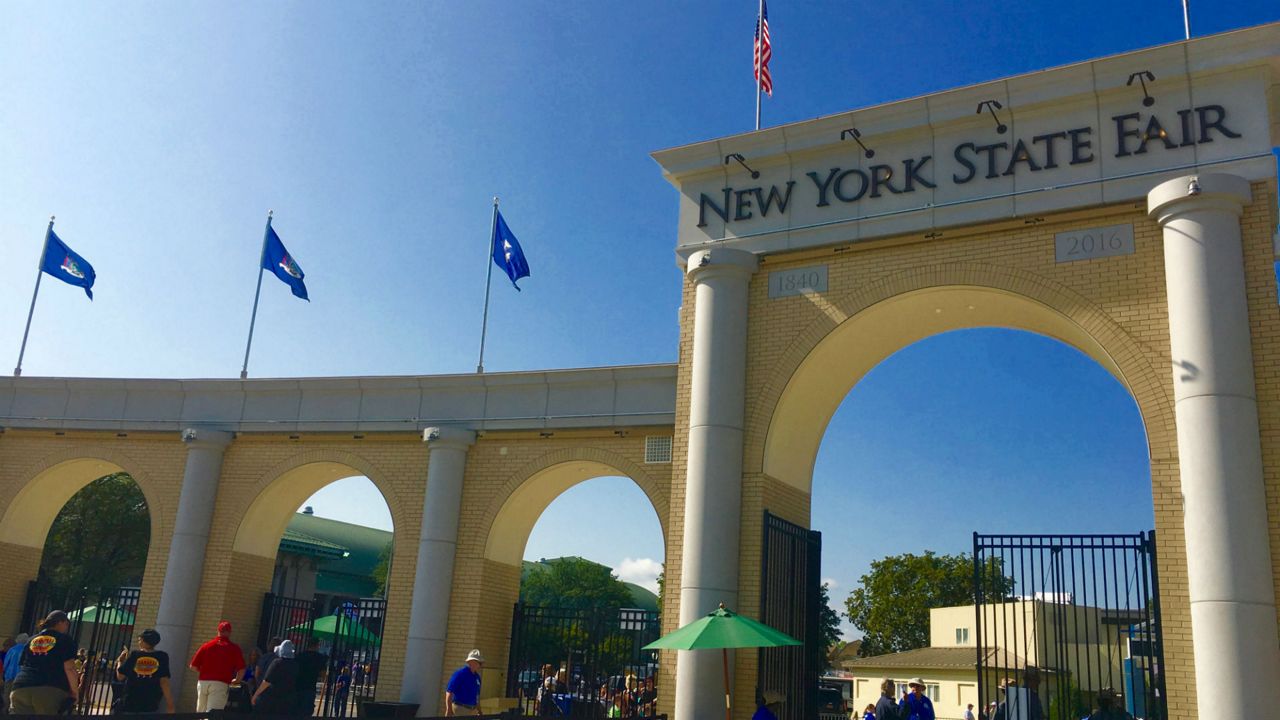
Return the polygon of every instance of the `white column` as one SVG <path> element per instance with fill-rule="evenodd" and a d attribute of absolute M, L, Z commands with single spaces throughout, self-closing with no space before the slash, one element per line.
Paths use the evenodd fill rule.
<path fill-rule="evenodd" d="M 1201 717 L 1246 718 L 1272 716 L 1280 706 L 1280 645 L 1277 638 L 1276 609 L 1243 262 L 1240 219 L 1243 205 L 1251 201 L 1250 184 L 1241 177 L 1224 174 L 1203 174 L 1164 182 L 1148 194 L 1149 213 L 1163 226 L 1170 334 L 1198 706 Z"/>
<path fill-rule="evenodd" d="M 425 429 L 423 437 L 429 448 L 427 480 L 415 574 L 401 694 L 401 702 L 419 703 L 418 716 L 434 716 L 442 697 L 440 685 L 443 671 L 443 656 L 447 631 L 453 573 L 467 453 L 475 438 L 475 432 L 456 428 L 436 427 Z"/>
<path fill-rule="evenodd" d="M 714 249 L 695 252 L 688 261 L 687 274 L 695 289 L 688 448 L 680 586 L 680 626 L 687 624 L 716 609 L 720 603 L 737 610 L 743 452 L 748 284 L 759 263 L 753 254 L 742 250 Z M 678 653 L 674 720 L 699 720 L 724 717 L 723 669 L 720 652 L 682 651 Z"/>
<path fill-rule="evenodd" d="M 225 449 L 233 438 L 231 433 L 200 428 L 188 428 L 182 432 L 182 439 L 188 449 L 174 528 L 159 604 L 156 627 L 161 636 L 160 648 L 168 653 L 171 659 L 171 685 L 175 698 L 183 687 L 182 680 L 191 652 L 191 637 L 198 596 L 203 577 L 203 568 Z"/>

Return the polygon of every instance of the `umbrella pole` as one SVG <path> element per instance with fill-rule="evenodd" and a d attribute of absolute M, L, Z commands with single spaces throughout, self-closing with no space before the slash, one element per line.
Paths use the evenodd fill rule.
<path fill-rule="evenodd" d="M 725 720 L 731 720 L 731 710 L 730 695 L 729 674 L 727 656 L 727 649 L 722 648 L 723 671 L 725 692 Z"/>

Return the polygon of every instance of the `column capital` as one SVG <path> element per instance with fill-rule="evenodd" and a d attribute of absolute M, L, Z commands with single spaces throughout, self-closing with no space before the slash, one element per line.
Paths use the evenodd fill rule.
<path fill-rule="evenodd" d="M 1240 176 L 1221 173 L 1207 173 L 1196 175 L 1187 175 L 1164 182 L 1152 189 L 1148 194 L 1148 214 L 1162 225 L 1180 216 L 1199 211 L 1226 211 L 1238 216 L 1242 213 L 1243 206 L 1252 200 L 1250 183 Z"/>
<path fill-rule="evenodd" d="M 210 429 L 204 427 L 194 426 L 183 429 L 181 433 L 182 442 L 187 445 L 189 449 L 200 448 L 225 449 L 234 438 L 234 434 L 229 432 Z"/>
<path fill-rule="evenodd" d="M 451 447 L 464 450 L 475 443 L 476 435 L 474 431 L 456 427 L 444 426 L 427 427 L 423 431 L 423 441 L 430 447 Z"/>
<path fill-rule="evenodd" d="M 759 261 L 755 254 L 747 251 L 729 248 L 713 248 L 696 251 L 689 256 L 686 269 L 687 276 L 697 284 L 712 278 L 727 275 L 738 275 L 746 281 L 758 269 Z"/>

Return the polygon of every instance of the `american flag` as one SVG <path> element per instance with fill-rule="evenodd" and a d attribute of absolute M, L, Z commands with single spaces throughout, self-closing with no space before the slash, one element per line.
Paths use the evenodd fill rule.
<path fill-rule="evenodd" d="M 753 65 L 754 75 L 761 89 L 770 96 L 772 95 L 772 81 L 768 65 L 771 59 L 771 45 L 767 11 L 767 5 L 762 0 L 760 16 L 758 20 L 755 36 Z"/>

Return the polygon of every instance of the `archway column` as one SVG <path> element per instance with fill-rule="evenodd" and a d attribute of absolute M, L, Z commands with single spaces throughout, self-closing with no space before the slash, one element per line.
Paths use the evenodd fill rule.
<path fill-rule="evenodd" d="M 728 248 L 697 251 L 688 259 L 687 276 L 694 285 L 694 332 L 690 376 L 689 432 L 680 579 L 679 624 L 683 626 L 714 610 L 720 602 L 737 609 L 743 454 L 748 287 L 759 261 L 752 253 Z M 680 651 L 678 655 L 674 716 L 679 720 L 722 717 L 724 712 L 723 666 L 718 653 Z"/>
<path fill-rule="evenodd" d="M 429 449 L 427 480 L 422 516 L 422 524 L 416 564 L 400 701 L 419 704 L 418 716 L 434 716 L 440 699 L 444 649 L 446 637 L 464 477 L 468 449 L 477 439 L 473 431 L 446 427 L 435 427 L 424 430 L 423 439 Z"/>
<path fill-rule="evenodd" d="M 1252 200 L 1248 181 L 1228 174 L 1207 174 L 1169 180 L 1148 193 L 1148 211 L 1163 227 L 1173 377 L 1198 706 L 1202 717 L 1268 717 L 1280 704 L 1280 644 L 1277 639 L 1276 608 L 1245 281 L 1240 221 L 1243 206 Z"/>
<path fill-rule="evenodd" d="M 233 438 L 230 433 L 202 428 L 189 428 L 182 431 L 182 439 L 188 449 L 172 539 L 163 582 L 157 616 L 156 627 L 162 638 L 161 647 L 171 656 L 171 686 L 176 697 L 183 687 L 182 680 L 191 651 L 191 636 L 218 486 L 225 450 Z"/>

